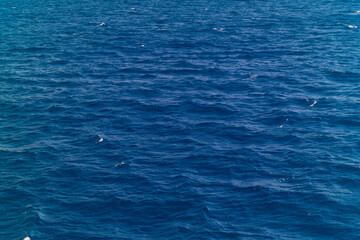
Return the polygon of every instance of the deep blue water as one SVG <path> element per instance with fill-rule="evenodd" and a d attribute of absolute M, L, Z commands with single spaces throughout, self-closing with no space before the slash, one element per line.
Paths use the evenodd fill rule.
<path fill-rule="evenodd" d="M 353 0 L 286 1 L 236 0 L 87 0 L 2 0 L 0 7 L 0 239 L 18 240 L 28 236 L 33 240 L 98 239 L 360 239 L 360 234 L 360 33 L 360 2 Z"/>

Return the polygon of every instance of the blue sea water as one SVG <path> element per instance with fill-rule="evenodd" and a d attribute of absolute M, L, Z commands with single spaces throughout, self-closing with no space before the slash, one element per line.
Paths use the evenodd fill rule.
<path fill-rule="evenodd" d="M 344 1 L 206 0 L 62 0 L 2 0 L 0 6 L 0 239 L 22 239 L 28 235 L 32 240 L 99 239 L 360 239 L 360 63 L 360 2 L 353 0 Z"/>

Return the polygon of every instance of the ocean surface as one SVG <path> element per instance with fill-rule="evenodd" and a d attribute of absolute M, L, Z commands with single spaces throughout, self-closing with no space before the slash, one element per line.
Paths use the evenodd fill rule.
<path fill-rule="evenodd" d="M 0 240 L 20 240 L 28 236 L 33 240 L 168 239 L 360 239 L 360 11 L 360 1 L 346 1 L 208 0 L 1 0 L 0 8 Z"/>

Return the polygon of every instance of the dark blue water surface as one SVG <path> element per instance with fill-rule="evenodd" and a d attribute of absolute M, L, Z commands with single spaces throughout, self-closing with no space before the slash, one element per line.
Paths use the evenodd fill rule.
<path fill-rule="evenodd" d="M 360 239 L 360 234 L 360 11 L 360 2 L 353 0 L 344 1 L 210 0 L 3 0 L 0 7 L 0 239 L 19 240 L 29 236 L 32 240 L 103 239 Z"/>

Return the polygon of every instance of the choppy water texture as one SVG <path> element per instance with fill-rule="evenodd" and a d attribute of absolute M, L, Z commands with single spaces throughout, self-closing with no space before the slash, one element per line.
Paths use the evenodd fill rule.
<path fill-rule="evenodd" d="M 120 239 L 358 239 L 360 235 L 360 140 L 360 86 L 359 49 L 360 1 L 319 1 L 201 0 L 197 1 L 143 0 L 71 0 L 57 1 L 5 0 L 0 3 L 0 239 L 21 239 L 28 235 L 33 239 Z"/>

